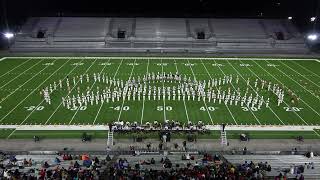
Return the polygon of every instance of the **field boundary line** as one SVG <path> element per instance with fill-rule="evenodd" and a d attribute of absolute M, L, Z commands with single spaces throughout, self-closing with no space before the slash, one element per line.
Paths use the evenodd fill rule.
<path fill-rule="evenodd" d="M 224 103 L 223 103 L 227 108 L 230 114 L 236 125 L 238 125 L 238 124 L 235 118 L 228 105 Z M 210 79 L 212 80 L 213 79 L 207 68 L 203 62 L 201 58 L 201 63 L 204 68 L 205 69 L 207 74 L 208 74 Z M 215 89 L 218 90 L 218 89 L 215 85 Z"/>
<path fill-rule="evenodd" d="M 156 59 L 158 60 L 163 58 L 170 59 L 197 59 L 216 60 L 240 60 L 238 59 L 247 60 L 290 60 L 288 61 L 295 60 L 299 61 L 302 60 L 309 61 L 313 61 L 315 60 L 319 62 L 320 62 L 318 59 L 312 58 L 271 58 L 273 57 L 267 58 L 260 58 L 246 57 L 240 58 L 242 57 L 172 57 L 159 57 L 161 56 L 155 57 L 141 57 L 143 56 L 137 57 L 122 57 L 120 56 L 116 57 L 104 56 L 106 57 L 96 56 L 89 57 L 87 56 L 80 56 L 76 57 L 72 56 L 63 56 L 59 57 L 55 56 L 42 56 L 44 57 L 38 56 L 31 56 L 25 57 L 17 56 L 14 56 L 10 57 L 5 57 L 5 59 L 16 58 L 16 59 L 23 58 L 28 58 L 39 59 L 43 58 L 54 59 L 80 59 L 78 58 L 85 59 L 104 59 L 108 58 L 117 59 L 133 59 L 131 58 L 140 59 Z"/>
<path fill-rule="evenodd" d="M 186 114 L 186 116 L 189 124 L 190 121 L 187 108 L 186 106 L 185 99 L 183 99 L 184 106 Z M 175 58 L 174 60 L 174 62 L 176 69 L 176 71 L 179 75 L 179 72 L 176 62 Z"/>
<path fill-rule="evenodd" d="M 118 123 L 121 117 L 122 112 L 125 101 L 125 97 L 122 97 L 123 99 L 121 106 L 121 108 L 119 112 L 117 121 Z M 136 65 L 135 66 L 136 62 L 136 60 L 135 58 L 133 65 L 133 67 L 132 67 L 130 75 L 128 81 L 130 78 L 130 81 L 135 67 Z"/>
<path fill-rule="evenodd" d="M 78 107 L 76 111 L 69 122 L 69 126 L 70 125 L 79 111 L 80 107 L 79 108 Z M 95 85 L 97 81 L 95 81 L 91 86 L 89 90 L 91 91 L 94 86 Z M 105 64 L 101 71 L 98 73 L 101 74 L 103 72 L 107 65 Z M 110 59 L 109 59 L 107 63 L 111 62 L 110 61 Z"/>
<path fill-rule="evenodd" d="M 281 84 L 282 82 L 270 73 L 268 72 L 270 71 L 268 71 L 259 64 L 257 63 L 258 62 L 252 61 L 256 64 L 263 70 L 269 74 L 270 74 L 273 79 L 277 81 Z M 307 125 L 309 125 L 297 112 L 293 111 L 298 117 L 300 117 L 301 120 Z"/>
<path fill-rule="evenodd" d="M 62 104 L 62 102 L 60 102 L 58 106 L 50 116 L 45 123 L 46 125 L 50 120 L 60 107 Z M 65 97 L 67 97 L 73 90 L 79 82 L 81 80 L 78 80 L 75 85 L 74 85 L 70 91 L 70 93 L 69 91 Z M 97 60 L 97 59 L 93 62 L 91 62 L 91 64 L 86 70 L 84 73 L 87 73 L 89 69 L 94 65 Z M 80 62 L 82 62 L 81 60 Z M 77 65 L 76 67 L 78 67 Z"/>
<path fill-rule="evenodd" d="M 1 61 L 5 60 L 7 57 L 2 57 L 0 60 Z"/>
<path fill-rule="evenodd" d="M 31 92 L 22 100 L 12 109 L 10 109 L 12 110 L 8 112 L 10 113 L 7 113 L 4 117 L 3 116 L 0 120 L 1 123 L 4 119 L 5 118 L 13 111 L 23 102 L 31 95 L 44 83 L 41 83 L 40 85 Z M 47 66 L 40 71 L 37 73 L 40 73 L 44 70 L 50 66 Z M 37 76 L 36 74 L 35 76 L 34 76 L 24 83 L 24 84 L 29 81 L 33 79 L 33 78 Z"/>
<path fill-rule="evenodd" d="M 241 75 L 243 74 L 239 73 L 239 72 L 227 59 L 227 61 L 231 66 L 237 73 L 237 74 L 241 76 L 241 77 L 245 82 L 245 78 Z M 270 106 L 269 108 L 271 111 L 278 119 L 283 125 L 285 125 L 281 119 L 279 117 L 273 110 Z M 257 94 L 259 93 L 253 88 L 251 84 L 249 84 L 250 88 Z M 246 69 L 247 67 L 250 71 L 252 73 L 256 75 L 253 71 L 251 71 L 246 65 Z M 261 78 L 257 76 L 259 79 Z M 241 60 L 240 61 L 241 63 Z"/>
<path fill-rule="evenodd" d="M 144 97 L 142 106 L 141 115 L 140 124 L 142 124 L 144 116 L 144 109 L 145 103 L 145 99 Z M 149 69 L 150 61 L 148 58 L 147 70 L 146 77 L 148 77 Z M 146 81 L 148 81 L 147 78 Z"/>
<path fill-rule="evenodd" d="M 44 99 L 36 106 L 37 107 L 33 109 L 26 117 L 20 124 L 21 126 L 32 114 L 44 101 Z M 51 74 L 45 81 L 42 81 L 44 82 L 40 84 L 40 85 L 44 84 L 47 80 L 53 76 L 53 74 L 54 74 L 58 71 L 64 66 L 66 65 L 64 64 L 66 64 L 72 59 L 70 59 L 67 61 L 52 73 Z"/>
<path fill-rule="evenodd" d="M 100 107 L 99 108 L 98 112 L 97 112 L 93 122 L 94 125 L 100 112 L 104 103 L 105 102 L 101 103 Z M 119 70 L 121 65 L 122 65 L 123 61 L 123 59 L 122 59 L 118 67 L 117 68 L 117 69 L 113 77 L 113 80 L 115 78 Z M 110 89 L 111 85 L 111 83 L 109 86 Z"/>

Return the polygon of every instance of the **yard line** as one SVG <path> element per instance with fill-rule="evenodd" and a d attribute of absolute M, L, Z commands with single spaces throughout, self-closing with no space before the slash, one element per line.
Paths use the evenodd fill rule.
<path fill-rule="evenodd" d="M 284 126 L 285 124 L 273 110 L 270 106 L 269 108 L 271 111 Z M 245 81 L 244 77 L 240 74 L 238 70 L 227 60 L 227 62 L 231 65 L 234 70 L 236 70 L 237 74 L 239 74 L 244 81 Z M 250 88 L 257 94 L 258 93 L 249 83 Z M 261 80 L 253 71 L 251 71 L 251 69 L 249 69 L 246 65 L 246 68 L 250 70 L 250 73 L 251 72 L 260 79 Z M 242 62 L 241 59 L 240 62 Z"/>
<path fill-rule="evenodd" d="M 80 106 L 79 109 L 78 107 L 76 111 L 69 122 L 69 126 L 71 124 L 79 110 L 80 110 Z M 100 70 L 99 74 L 103 72 L 107 65 L 108 64 L 105 64 L 101 71 Z M 95 81 L 90 88 L 89 91 L 91 91 L 91 90 L 94 86 L 96 83 L 96 81 Z M 110 61 L 110 59 L 109 59 L 107 63 L 111 62 Z"/>
<path fill-rule="evenodd" d="M 315 83 L 301 74 L 295 70 L 291 68 L 291 67 L 280 61 L 279 62 L 283 64 L 288 68 L 292 70 L 301 76 L 309 81 L 315 85 L 320 88 L 320 86 Z M 319 98 L 318 97 L 318 99 L 319 99 Z"/>
<path fill-rule="evenodd" d="M 42 62 L 44 60 L 40 60 L 39 62 L 33 65 L 21 73 L 17 76 L 14 76 L 16 77 L 12 79 L 8 82 L 0 87 L 1 90 L 4 86 L 5 86 L 19 77 L 26 72 L 31 69 L 35 66 Z M 39 73 L 40 72 L 36 73 L 39 74 Z"/>
<path fill-rule="evenodd" d="M 183 99 L 184 106 L 186 115 L 188 122 L 189 124 L 190 121 L 187 109 L 185 101 L 185 99 Z M 179 75 L 179 72 L 177 66 L 176 60 L 174 58 L 174 62 L 176 69 L 176 71 Z"/>
<path fill-rule="evenodd" d="M 209 111 L 206 103 L 204 99 L 203 101 L 205 106 L 210 119 L 212 123 L 213 124 L 214 124 L 210 113 Z M 193 70 L 190 62 L 188 58 L 188 63 L 193 75 L 195 80 L 197 79 Z"/>
<path fill-rule="evenodd" d="M 23 102 L 34 92 L 42 85 L 40 84 L 41 85 L 36 88 L 31 92 L 21 101 L 12 109 L 11 108 L 11 112 L 10 110 L 9 113 L 8 113 L 2 118 L 1 118 L 0 122 L 1 122 L 10 114 L 11 114 L 12 111 L 13 111 Z M 48 67 L 50 66 L 47 66 L 40 71 L 37 73 L 40 73 Z M 27 82 L 31 80 L 32 79 L 38 75 L 36 73 L 36 75 L 29 79 Z"/>
<path fill-rule="evenodd" d="M 120 111 L 118 117 L 117 122 L 119 122 L 122 112 L 123 106 L 124 106 L 125 98 L 124 96 L 123 99 Z M 135 58 L 135 61 L 134 61 L 132 69 L 130 74 L 129 79 L 131 79 L 135 66 L 136 60 Z"/>
<path fill-rule="evenodd" d="M 315 96 L 307 89 L 302 86 L 296 81 L 289 76 L 281 70 L 279 68 L 275 67 L 275 68 L 286 76 L 289 77 L 289 78 L 300 86 L 307 91 L 312 95 L 318 99 L 319 100 L 316 96 Z M 320 116 L 320 114 L 315 110 L 301 98 L 299 99 L 310 108 L 319 116 Z"/>
<path fill-rule="evenodd" d="M 47 124 L 56 112 L 60 107 L 62 105 L 62 101 L 50 116 L 45 123 L 46 124 Z M 73 90 L 79 82 L 81 80 L 77 80 L 76 84 L 74 85 L 70 91 L 65 97 L 67 97 Z M 84 73 L 84 74 L 88 72 L 89 70 L 97 60 L 96 58 L 94 62 L 92 62 L 92 63 L 87 69 Z"/>
<path fill-rule="evenodd" d="M 261 125 L 261 123 L 254 113 L 252 112 L 251 108 L 248 107 L 248 109 L 254 117 L 257 122 Z M 226 75 L 222 69 L 221 69 L 219 65 L 218 67 L 220 70 L 224 75 L 225 76 Z M 231 84 L 232 86 L 235 91 L 237 90 L 234 86 L 232 82 Z M 216 63 L 216 60 L 213 61 Z M 227 62 L 229 63 L 228 59 Z M 245 104 L 247 105 L 246 101 Z"/>
<path fill-rule="evenodd" d="M 165 99 L 165 95 L 163 95 L 163 109 L 164 119 L 164 123 L 166 120 L 166 110 Z M 163 77 L 164 70 L 163 72 L 163 59 L 161 59 L 162 74 Z M 162 83 L 163 89 L 164 87 L 164 80 L 162 77 Z"/>
<path fill-rule="evenodd" d="M 18 68 L 31 60 L 31 58 L 29 59 L 23 63 L 15 67 L 9 71 L 4 74 L 0 76 L 0 78 L 14 70 Z"/>
<path fill-rule="evenodd" d="M 0 60 L 1 61 L 5 60 L 7 57 L 2 57 Z"/>
<path fill-rule="evenodd" d="M 224 105 L 226 106 L 228 110 L 236 125 L 238 125 L 237 121 L 236 121 L 234 116 L 229 108 L 227 104 Z M 201 58 L 201 62 L 206 71 L 209 76 L 210 79 L 212 80 L 213 79 L 207 68 L 203 62 Z M 218 90 L 218 89 L 215 85 L 215 89 Z"/>
<path fill-rule="evenodd" d="M 301 67 L 307 71 L 310 72 L 318 77 L 320 77 L 320 75 L 319 75 L 308 69 L 298 63 L 294 61 L 291 61 Z"/>
<path fill-rule="evenodd" d="M 320 137 L 320 134 L 316 132 L 316 130 L 314 128 L 313 130 L 316 135 Z"/>
<path fill-rule="evenodd" d="M 274 77 L 272 78 L 276 80 L 281 84 L 283 83 L 274 76 L 266 70 L 264 69 L 266 68 L 264 68 L 257 63 L 258 62 L 252 61 L 259 66 L 259 67 L 270 75 L 272 76 L 270 77 Z M 299 117 L 300 117 L 301 120 L 307 125 L 309 125 L 299 114 L 294 111 L 293 112 Z M 289 108 L 289 105 L 288 106 Z"/>
<path fill-rule="evenodd" d="M 65 63 L 52 73 L 51 74 L 47 79 L 40 84 L 40 86 L 43 84 L 57 72 L 68 63 L 71 59 L 69 59 L 69 60 L 65 62 Z M 44 99 L 36 106 L 37 107 L 33 109 L 20 124 L 21 126 L 26 120 L 27 122 L 27 120 L 32 114 L 44 101 Z M 70 70 L 70 73 L 68 75 L 77 67 L 76 65 L 71 72 Z M 66 77 L 63 79 L 64 80 Z"/>
<path fill-rule="evenodd" d="M 145 97 L 143 100 L 143 104 L 141 113 L 141 117 L 140 124 L 142 124 L 143 119 L 144 115 L 144 111 Z M 149 72 L 149 67 L 150 61 L 148 58 L 147 70 L 146 74 L 150 73 Z"/>
<path fill-rule="evenodd" d="M 104 103 L 105 102 L 101 103 L 101 104 L 97 113 L 93 122 L 94 125 L 100 112 Z M 123 62 L 123 59 L 122 59 L 113 77 L 113 80 L 115 78 L 119 70 L 119 69 Z M 111 85 L 111 83 L 109 86 L 110 89 Z"/>

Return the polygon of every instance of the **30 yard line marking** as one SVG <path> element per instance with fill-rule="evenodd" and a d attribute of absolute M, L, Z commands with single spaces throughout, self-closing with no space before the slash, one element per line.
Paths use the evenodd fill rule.
<path fill-rule="evenodd" d="M 307 71 L 313 74 L 318 77 L 320 77 L 320 75 L 319 75 L 308 69 L 298 63 L 294 61 L 291 61 L 302 68 Z"/>
<path fill-rule="evenodd" d="M 165 93 L 163 96 L 163 108 L 164 122 L 166 121 L 166 110 L 165 97 Z M 163 67 L 163 59 L 161 59 L 162 74 L 162 77 L 164 72 Z M 164 89 L 164 78 L 162 78 L 162 85 Z"/>
<path fill-rule="evenodd" d="M 258 62 L 252 61 L 260 67 L 260 68 L 266 72 L 271 75 L 271 77 L 277 81 L 281 84 L 282 84 L 282 82 L 276 78 L 264 68 L 261 66 L 259 65 L 261 64 L 256 63 Z M 307 125 L 309 124 L 298 114 L 296 113 L 298 112 L 292 111 L 299 117 L 300 117 L 301 120 Z"/>
<path fill-rule="evenodd" d="M 203 101 L 205 106 L 210 119 L 212 124 L 214 124 L 210 113 L 209 111 L 206 103 L 204 99 Z M 197 79 L 195 75 L 191 65 L 189 66 L 191 70 L 195 80 Z M 189 65 L 190 63 L 189 58 L 188 60 Z"/>
<path fill-rule="evenodd" d="M 225 104 L 226 107 L 229 112 L 229 113 L 231 116 L 236 125 L 238 125 L 238 124 L 234 116 L 229 108 L 227 104 L 224 103 L 222 104 Z M 207 73 L 208 74 L 210 79 L 212 80 L 213 79 L 207 68 L 204 64 L 201 58 L 201 63 L 205 69 Z M 218 89 L 215 85 L 215 89 L 218 90 Z"/>
<path fill-rule="evenodd" d="M 11 80 L 0 87 L 0 89 L 1 89 L 6 86 L 6 85 L 10 83 L 21 76 L 23 74 L 31 69 L 43 61 L 44 60 L 40 60 L 39 62 L 33 65 L 21 73 L 17 76 L 14 77 L 16 78 L 11 79 Z M 44 70 L 46 68 L 45 66 Z M 36 73 L 39 74 L 39 73 L 40 72 Z"/>
<path fill-rule="evenodd" d="M 46 125 L 50 120 L 60 107 L 62 105 L 62 101 L 50 116 L 45 123 Z M 91 63 L 91 64 L 86 70 L 83 74 L 87 73 L 92 66 L 94 65 L 97 60 L 96 58 L 95 61 Z M 77 80 L 76 84 L 74 85 L 70 91 L 70 93 L 69 91 L 65 97 L 67 97 L 73 90 L 79 82 L 81 80 Z M 78 67 L 77 65 L 76 67 Z"/>
<path fill-rule="evenodd" d="M 94 125 L 100 112 L 104 103 L 105 102 L 101 103 L 100 107 L 99 108 L 98 112 L 97 112 L 93 122 Z M 113 80 L 115 78 L 118 73 L 119 69 L 123 62 L 123 58 L 119 64 L 119 66 L 118 66 L 116 71 L 113 77 Z M 111 85 L 111 83 L 109 86 L 110 89 Z"/>
<path fill-rule="evenodd" d="M 16 66 L 12 69 L 4 74 L 0 76 L 0 78 L 14 70 L 18 68 L 31 60 L 32 59 L 28 59 L 28 60 L 17 66 Z"/>
<path fill-rule="evenodd" d="M 307 91 L 313 96 L 317 98 L 319 101 L 319 98 L 318 98 L 312 94 L 309 90 L 304 87 L 299 84 L 301 83 L 299 83 L 293 79 L 281 70 L 279 68 L 275 67 L 273 68 L 275 68 L 287 77 L 289 78 L 301 87 Z M 301 98 L 299 99 L 311 109 L 319 116 L 320 116 L 320 114 L 315 110 Z"/>
<path fill-rule="evenodd" d="M 11 115 L 11 111 L 12 112 L 23 102 L 32 94 L 41 86 L 39 86 L 31 92 L 21 101 L 12 109 L 2 118 L 1 118 L 0 122 L 2 122 L 10 113 Z M 40 73 L 48 67 L 50 66 L 47 66 L 40 71 L 37 73 Z M 32 79 L 38 75 L 33 76 L 31 79 L 27 80 L 30 81 Z"/>
<path fill-rule="evenodd" d="M 125 101 L 125 97 L 123 97 L 123 101 L 122 102 L 120 111 L 118 117 L 117 121 L 118 123 L 121 117 L 122 112 Z M 133 65 L 133 66 L 131 70 L 131 72 L 129 77 L 130 81 L 135 67 L 136 65 L 135 66 L 136 62 L 136 60 L 135 58 Z"/>
<path fill-rule="evenodd" d="M 236 69 L 237 74 L 239 74 L 244 81 L 246 81 L 244 77 L 239 72 L 232 64 L 233 63 L 230 63 L 227 59 L 227 61 L 231 66 L 235 71 Z M 269 108 L 271 111 L 284 126 L 285 124 L 273 110 L 270 106 Z M 252 73 L 261 80 L 253 71 L 251 71 L 248 66 L 245 66 L 246 68 L 250 70 L 251 73 Z M 249 84 L 250 88 L 257 94 L 259 93 L 250 85 L 252 84 Z M 241 63 L 241 60 L 240 61 Z M 263 101 L 264 103 L 264 100 Z"/>
<path fill-rule="evenodd" d="M 190 121 L 187 109 L 185 101 L 185 99 L 183 99 L 184 106 L 187 119 L 188 123 L 190 122 Z M 176 67 L 176 71 L 179 75 L 179 70 L 178 70 L 176 61 L 174 58 L 175 69 Z"/>
<path fill-rule="evenodd" d="M 76 111 L 69 122 L 69 125 L 72 123 L 77 113 L 79 112 L 80 108 L 77 108 Z M 91 86 L 89 90 L 90 92 L 94 86 L 95 85 L 97 81 L 95 81 Z M 103 72 L 107 65 L 105 64 L 101 71 L 98 73 L 101 74 Z M 111 62 L 110 61 L 110 59 L 109 59 L 107 63 Z"/>
<path fill-rule="evenodd" d="M 144 113 L 145 97 L 144 99 L 143 97 L 143 101 L 141 113 L 141 117 L 140 124 L 142 124 L 143 123 Z M 147 70 L 146 74 L 148 75 L 149 71 L 149 67 L 150 61 L 148 58 Z"/>
<path fill-rule="evenodd" d="M 44 80 L 39 86 L 39 87 L 41 86 L 50 78 L 63 67 L 71 60 L 69 58 L 69 60 L 65 62 L 65 63 L 52 73 L 51 74 L 51 75 Z M 44 99 L 36 106 L 37 107 L 33 109 L 20 124 L 21 126 L 26 120 L 27 122 L 27 120 L 32 114 L 44 101 Z M 69 74 L 75 69 L 74 67 L 73 69 Z M 65 76 L 64 80 L 66 78 Z M 77 67 L 76 65 L 75 67 Z"/>

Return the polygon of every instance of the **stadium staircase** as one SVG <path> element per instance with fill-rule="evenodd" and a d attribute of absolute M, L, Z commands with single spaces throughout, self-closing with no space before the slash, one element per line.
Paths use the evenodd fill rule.
<path fill-rule="evenodd" d="M 221 145 L 224 146 L 222 145 L 227 145 L 227 137 L 225 129 L 224 132 L 221 128 Z"/>
<path fill-rule="evenodd" d="M 110 131 L 108 131 L 107 144 L 107 148 L 110 149 L 111 149 L 111 148 L 113 145 L 113 135 L 114 131 L 112 130 Z"/>

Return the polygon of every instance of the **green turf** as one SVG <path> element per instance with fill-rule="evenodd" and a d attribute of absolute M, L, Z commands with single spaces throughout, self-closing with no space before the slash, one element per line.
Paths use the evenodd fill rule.
<path fill-rule="evenodd" d="M 71 59 L 55 58 L 32 59 L 10 58 L 0 61 L 0 125 L 51 124 L 87 124 L 98 125 L 119 120 L 142 123 L 157 121 L 162 122 L 166 119 L 179 121 L 185 124 L 188 120 L 195 123 L 200 120 L 207 124 L 219 124 L 223 123 L 243 125 L 247 124 L 257 125 L 261 124 L 274 125 L 315 125 L 320 123 L 319 97 L 320 93 L 320 71 L 319 73 L 320 63 L 316 61 L 297 61 L 249 59 L 225 60 L 193 59 L 172 59 L 168 58 L 158 59 L 121 58 L 85 59 L 80 57 Z M 183 75 L 200 80 L 206 80 L 227 75 L 239 76 L 239 83 L 234 88 L 240 87 L 243 92 L 246 87 L 246 81 L 249 77 L 253 83 L 256 78 L 259 78 L 281 84 L 293 90 L 300 98 L 299 104 L 292 104 L 287 95 L 285 101 L 287 105 L 283 104 L 278 108 L 274 97 L 263 91 L 259 93 L 271 98 L 270 107 L 259 110 L 252 110 L 246 111 L 239 106 L 221 104 L 212 102 L 167 100 L 153 101 L 124 101 L 104 103 L 100 105 L 87 106 L 85 110 L 68 110 L 61 105 L 61 97 L 67 94 L 67 90 L 57 92 L 52 95 L 53 103 L 49 105 L 45 103 L 39 93 L 42 88 L 67 76 L 72 77 L 87 73 L 104 73 L 110 77 L 118 79 L 127 80 L 129 76 L 141 77 L 147 72 L 160 72 L 173 73 L 178 72 Z M 103 87 L 102 83 L 81 85 L 80 89 Z M 78 88 L 74 88 L 71 94 L 75 94 Z M 73 63 L 84 63 L 77 65 Z M 288 112 L 286 106 L 290 107 Z M 52 65 L 46 63 L 53 63 Z"/>

